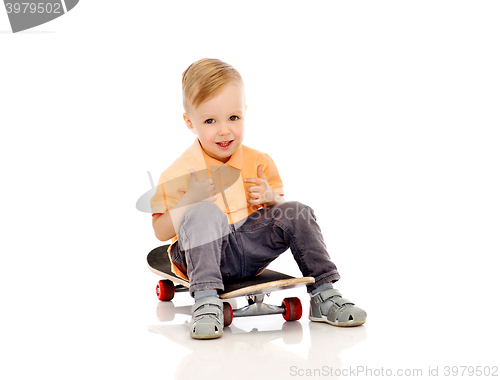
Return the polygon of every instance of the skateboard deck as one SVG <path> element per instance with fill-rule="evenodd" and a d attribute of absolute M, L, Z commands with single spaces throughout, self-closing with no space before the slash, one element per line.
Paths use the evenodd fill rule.
<path fill-rule="evenodd" d="M 236 280 L 224 282 L 224 292 L 219 295 L 221 299 L 225 299 L 243 296 L 265 294 L 278 290 L 288 289 L 314 283 L 314 278 L 310 277 L 304 277 L 298 278 L 275 271 L 267 269 L 257 276 Z M 171 271 L 171 262 L 167 250 L 170 245 L 165 245 L 154 249 L 147 255 L 147 261 L 149 269 L 154 273 L 184 287 L 189 288 L 189 282 L 184 279 L 179 277 Z"/>
<path fill-rule="evenodd" d="M 232 322 L 233 316 L 238 317 L 276 314 L 282 314 L 285 321 L 293 321 L 301 318 L 302 310 L 300 299 L 296 297 L 285 298 L 280 306 L 267 304 L 263 302 L 265 295 L 277 290 L 289 289 L 314 283 L 314 278 L 310 277 L 297 278 L 275 271 L 265 269 L 261 274 L 248 278 L 224 282 L 224 291 L 219 295 L 221 299 L 226 299 L 243 296 L 247 297 L 248 305 L 234 310 L 228 302 L 224 302 L 224 325 L 229 326 Z M 159 281 L 156 291 L 158 299 L 162 301 L 170 301 L 176 292 L 189 290 L 189 282 L 179 277 L 171 271 L 171 264 L 168 252 L 168 244 L 154 249 L 148 254 L 147 259 L 148 266 L 151 271 L 165 279 Z"/>

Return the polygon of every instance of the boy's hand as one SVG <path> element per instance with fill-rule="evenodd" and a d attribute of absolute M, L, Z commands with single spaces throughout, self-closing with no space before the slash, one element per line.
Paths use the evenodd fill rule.
<path fill-rule="evenodd" d="M 285 200 L 275 192 L 269 185 L 266 180 L 265 176 L 263 172 L 263 164 L 260 164 L 257 169 L 258 178 L 248 178 L 244 179 L 244 183 L 252 183 L 256 186 L 251 186 L 247 188 L 248 193 L 248 197 L 247 202 L 253 206 L 252 208 L 257 209 L 260 205 L 267 206 L 274 205 Z"/>
<path fill-rule="evenodd" d="M 189 188 L 185 195 L 189 199 L 191 204 L 193 204 L 202 201 L 213 202 L 217 199 L 216 186 L 213 182 L 212 178 L 208 178 L 200 182 L 197 178 L 197 174 L 194 169 L 189 169 L 190 175 L 189 184 Z"/>

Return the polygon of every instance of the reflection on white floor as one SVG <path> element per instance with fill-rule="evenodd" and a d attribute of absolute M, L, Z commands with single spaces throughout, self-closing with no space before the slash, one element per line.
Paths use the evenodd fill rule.
<path fill-rule="evenodd" d="M 191 339 L 189 335 L 190 309 L 192 300 L 187 295 L 170 302 L 158 302 L 157 313 L 160 324 L 148 326 L 149 331 L 160 335 L 168 341 L 168 350 L 173 351 L 177 345 L 188 349 L 190 353 L 182 359 L 176 368 L 172 368 L 171 376 L 175 373 L 175 379 L 199 379 L 201 373 L 203 378 L 220 378 L 224 369 L 223 379 L 280 379 L 307 376 L 306 369 L 316 368 L 331 371 L 328 375 L 328 379 L 336 379 L 334 371 L 343 367 L 339 354 L 367 339 L 367 328 L 363 326 L 348 328 L 335 327 L 324 323 L 310 322 L 308 318 L 309 306 L 309 299 L 307 295 L 300 297 L 303 305 L 303 315 L 300 321 L 287 322 L 279 315 L 234 318 L 232 324 L 224 329 L 224 334 L 222 338 L 207 341 Z M 234 308 L 247 304 L 244 298 L 229 300 Z M 284 297 L 284 291 L 277 295 L 272 294 L 270 298 Z"/>

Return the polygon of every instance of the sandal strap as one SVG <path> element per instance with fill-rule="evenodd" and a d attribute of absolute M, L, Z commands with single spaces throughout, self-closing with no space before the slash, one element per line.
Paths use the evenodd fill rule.
<path fill-rule="evenodd" d="M 205 297 L 198 300 L 192 307 L 192 311 L 193 317 L 197 317 L 197 316 L 209 314 L 213 314 L 220 318 L 223 314 L 222 307 L 223 309 L 223 301 L 216 297 Z"/>
<path fill-rule="evenodd" d="M 350 301 L 346 299 L 342 299 L 332 300 L 338 308 L 332 306 L 329 311 L 327 315 L 328 320 L 332 321 L 343 322 L 348 322 L 347 316 L 351 315 L 354 312 L 361 310 L 357 307 Z"/>
<path fill-rule="evenodd" d="M 215 305 L 203 305 L 192 314 L 195 319 L 202 316 L 211 315 L 215 316 L 217 318 L 221 318 L 221 314 L 222 312 L 220 308 L 219 308 Z"/>
<path fill-rule="evenodd" d="M 340 308 L 345 305 L 347 304 L 354 305 L 354 303 L 347 299 L 343 298 L 333 298 L 335 299 L 331 299 L 331 300 L 336 306 Z"/>
<path fill-rule="evenodd" d="M 319 293 L 312 297 L 314 304 L 320 304 L 324 302 L 326 300 L 330 298 L 338 296 L 338 297 L 342 297 L 341 293 L 336 289 L 329 289 Z"/>

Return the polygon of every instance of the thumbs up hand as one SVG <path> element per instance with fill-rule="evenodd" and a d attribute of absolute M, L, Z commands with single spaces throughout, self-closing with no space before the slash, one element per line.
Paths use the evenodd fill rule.
<path fill-rule="evenodd" d="M 260 164 L 257 169 L 257 174 L 258 178 L 245 178 L 244 181 L 246 183 L 251 183 L 255 185 L 247 187 L 247 202 L 251 205 L 253 209 L 258 209 L 262 205 L 263 207 L 272 205 L 283 202 L 285 200 L 275 192 L 269 185 L 266 180 L 265 176 L 263 172 L 263 164 Z"/>
<path fill-rule="evenodd" d="M 217 191 L 216 186 L 213 182 L 212 178 L 206 178 L 205 180 L 201 181 L 197 179 L 197 174 L 194 169 L 189 169 L 190 175 L 189 184 L 189 188 L 185 195 L 189 199 L 192 204 L 202 201 L 210 202 L 214 202 L 217 198 Z"/>

